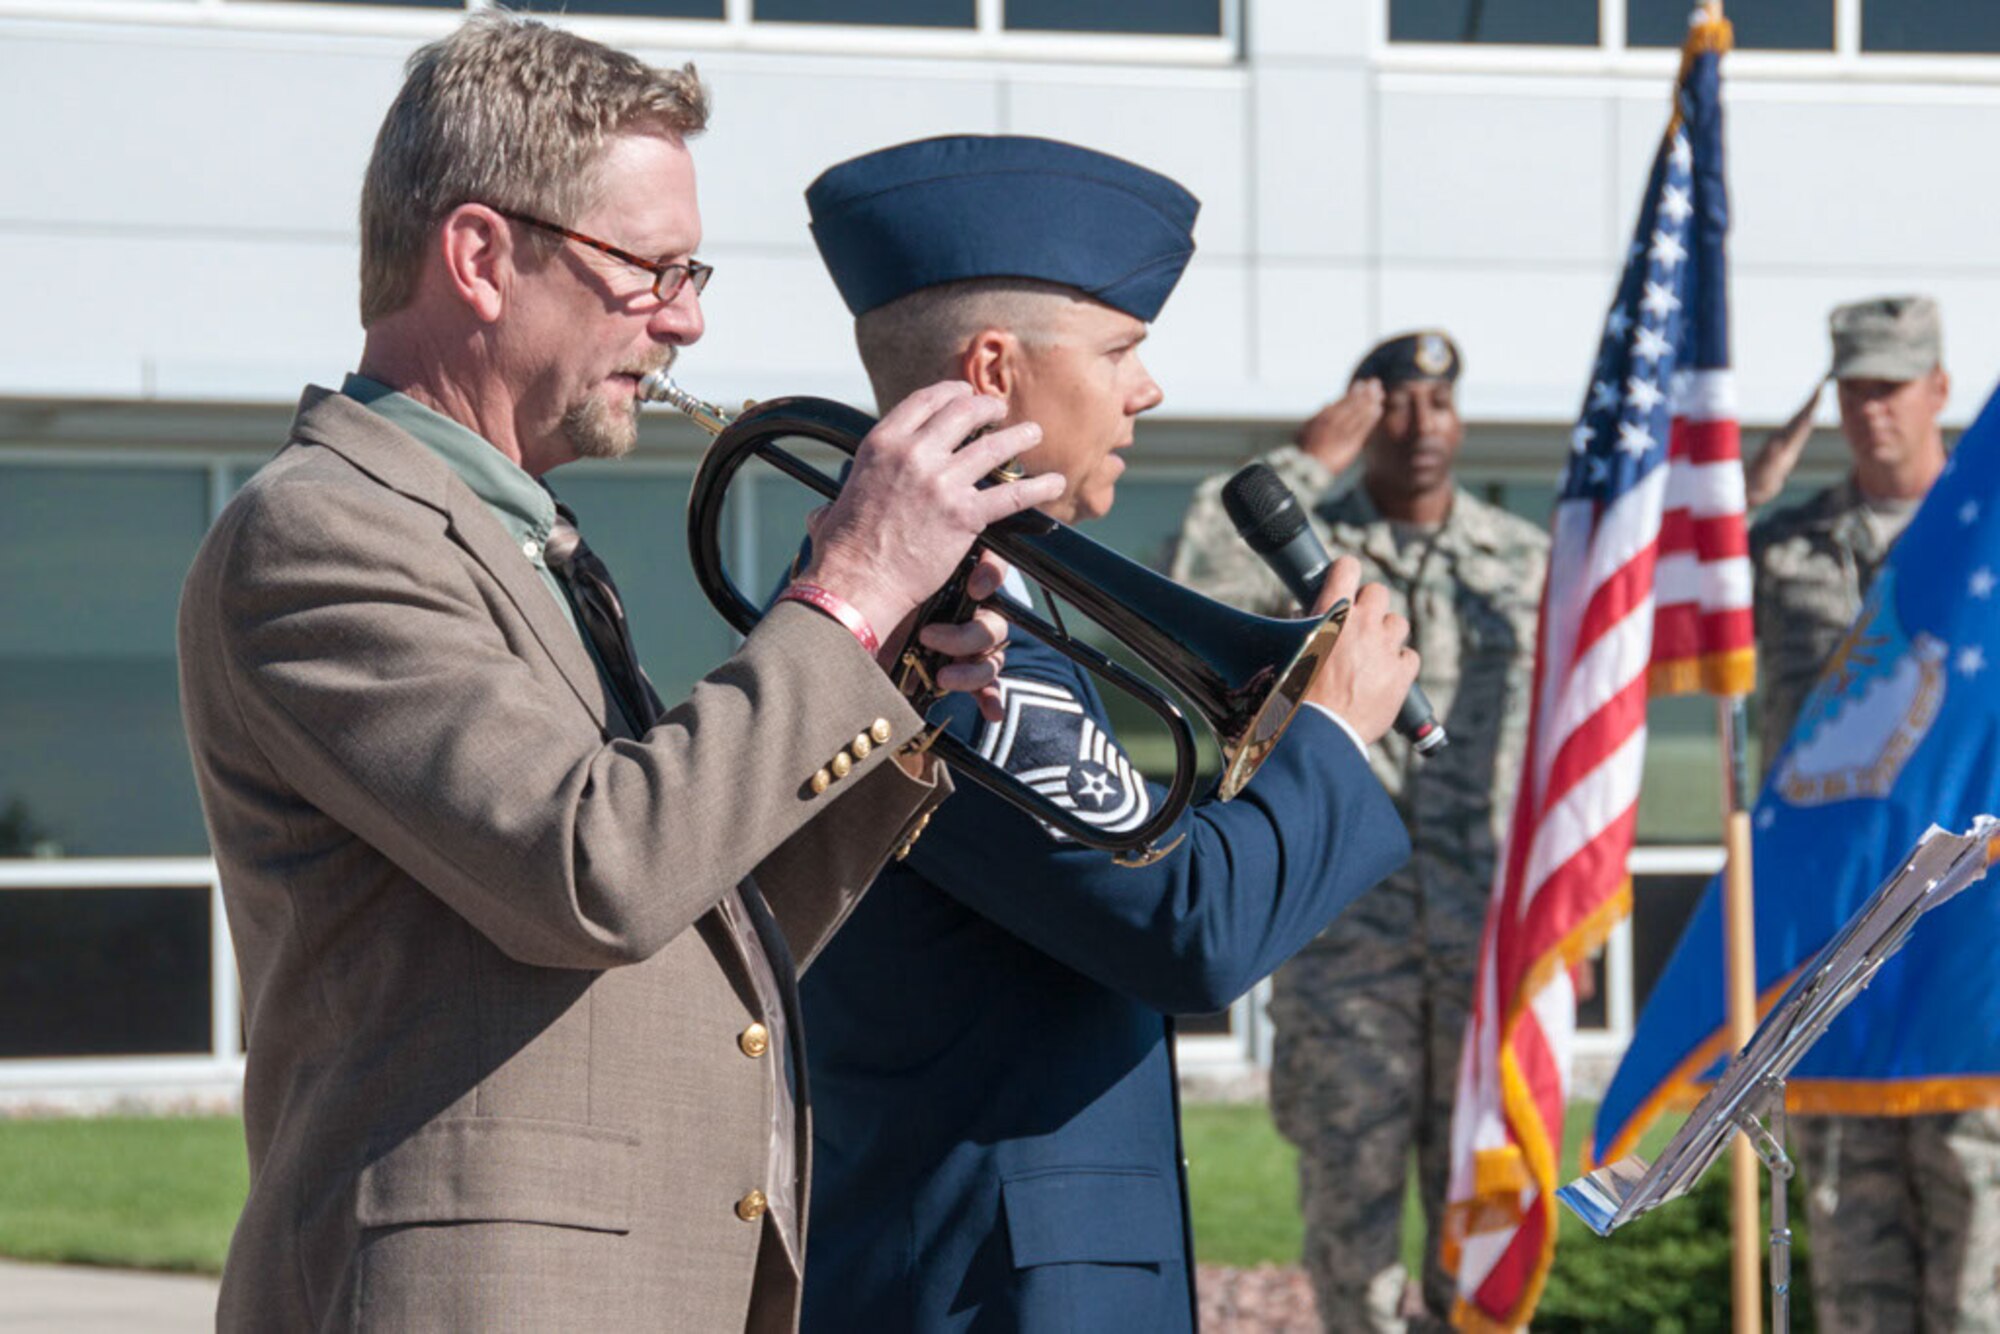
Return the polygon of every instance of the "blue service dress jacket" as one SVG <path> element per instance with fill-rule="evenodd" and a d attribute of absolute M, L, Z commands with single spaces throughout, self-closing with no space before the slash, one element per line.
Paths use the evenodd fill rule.
<path fill-rule="evenodd" d="M 907 860 L 886 870 L 802 980 L 815 1152 L 802 1328 L 806 1333 L 992 1330 L 1193 1331 L 1195 1323 L 1170 1016 L 1223 1009 L 1310 940 L 1348 903 L 1408 859 L 1407 833 L 1356 744 L 1328 717 L 1306 707 L 1246 790 L 1230 803 L 1201 803 L 1179 825 L 1186 840 L 1160 862 L 1134 870 L 1066 839 L 968 781 L 939 809 Z M 955 733 L 1105 827 L 1133 827 L 1163 795 L 1139 778 L 1111 737 L 1104 706 L 1088 675 L 1017 629 L 1007 651 L 1005 722 L 987 725 L 962 695 L 941 704 Z"/>

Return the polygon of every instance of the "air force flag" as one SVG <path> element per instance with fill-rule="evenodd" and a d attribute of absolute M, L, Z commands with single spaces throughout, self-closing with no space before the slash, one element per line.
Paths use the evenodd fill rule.
<path fill-rule="evenodd" d="M 2000 806 L 2000 596 L 2000 393 L 1968 432 L 1878 576 L 1865 606 L 1825 669 L 1763 791 L 1754 815 L 1756 976 L 1761 1002 L 1773 1001 L 1932 823 L 1957 831 Z M 2000 1103 L 2000 993 L 1993 960 L 2000 955 L 2000 888 L 1982 885 L 1920 920 L 1907 945 L 1835 1022 L 1795 1070 L 1787 1087 L 1793 1111 L 1900 1116 Z M 1597 1163 L 1623 1156 L 1657 1113 L 1697 1093 L 1726 1054 L 1719 880 L 1711 884 L 1641 1015 L 1635 1036 L 1602 1104 L 1591 1150 Z"/>

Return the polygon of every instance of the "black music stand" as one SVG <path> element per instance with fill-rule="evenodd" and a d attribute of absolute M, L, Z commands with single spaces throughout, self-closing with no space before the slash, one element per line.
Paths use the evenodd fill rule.
<path fill-rule="evenodd" d="M 1952 835 L 1933 824 L 1893 873 L 1804 969 L 1652 1165 L 1635 1154 L 1604 1166 L 1558 1189 L 1557 1196 L 1600 1237 L 1691 1190 L 1739 1130 L 1748 1135 L 1771 1177 L 1770 1278 L 1773 1329 L 1779 1334 L 1789 1331 L 1790 1240 L 1785 1190 L 1794 1166 L 1785 1151 L 1785 1078 L 1844 1008 L 1906 940 L 1918 919 L 1985 875 L 1991 858 L 2000 854 L 2000 820 L 1982 814 L 1966 834 Z"/>

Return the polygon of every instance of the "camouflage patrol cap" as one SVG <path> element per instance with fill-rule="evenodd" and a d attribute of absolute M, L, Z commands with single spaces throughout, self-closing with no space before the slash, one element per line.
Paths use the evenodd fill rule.
<path fill-rule="evenodd" d="M 1422 380 L 1457 381 L 1461 367 L 1461 357 L 1454 341 L 1441 330 L 1421 330 L 1391 337 L 1378 344 L 1363 357 L 1351 376 L 1351 382 L 1371 378 L 1379 380 L 1385 389 L 1407 382 Z"/>
<path fill-rule="evenodd" d="M 1879 298 L 1836 307 L 1828 317 L 1834 353 L 1830 375 L 1836 379 L 1869 379 L 1907 381 L 1922 377 L 1941 365 L 1941 322 L 1937 302 L 1923 295 Z"/>

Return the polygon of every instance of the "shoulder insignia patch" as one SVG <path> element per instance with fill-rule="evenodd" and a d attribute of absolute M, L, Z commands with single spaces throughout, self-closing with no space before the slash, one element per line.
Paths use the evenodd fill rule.
<path fill-rule="evenodd" d="M 1144 779 L 1115 741 L 1069 690 L 1056 685 L 1002 676 L 999 688 L 1005 712 L 1000 722 L 983 724 L 979 739 L 978 753 L 1079 819 L 1111 833 L 1137 828 L 1150 815 L 1150 795 Z"/>

